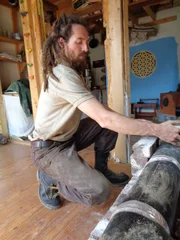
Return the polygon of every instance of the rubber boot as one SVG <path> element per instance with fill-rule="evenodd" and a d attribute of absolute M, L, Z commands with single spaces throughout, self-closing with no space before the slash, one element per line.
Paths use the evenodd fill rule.
<path fill-rule="evenodd" d="M 111 182 L 113 186 L 117 187 L 122 186 L 128 183 L 129 179 L 129 176 L 123 173 L 116 173 L 107 168 L 107 164 L 108 160 L 109 152 L 100 151 L 96 151 L 95 154 L 95 166 L 94 168 L 100 172 Z"/>

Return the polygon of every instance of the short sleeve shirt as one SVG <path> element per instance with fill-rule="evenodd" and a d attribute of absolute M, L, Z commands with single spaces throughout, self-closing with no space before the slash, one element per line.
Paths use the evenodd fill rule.
<path fill-rule="evenodd" d="M 65 141 L 70 139 L 77 130 L 82 114 L 82 113 L 77 107 L 82 103 L 94 97 L 90 91 L 87 88 L 83 78 L 79 76 L 77 72 L 71 68 L 65 65 L 59 64 L 53 70 L 54 74 L 58 80 L 58 81 L 49 76 L 48 81 L 48 90 L 44 91 L 42 86 L 41 92 L 39 100 L 35 124 L 35 129 L 32 135 L 31 140 L 35 140 L 40 139 L 45 140 L 49 139 L 57 141 Z"/>

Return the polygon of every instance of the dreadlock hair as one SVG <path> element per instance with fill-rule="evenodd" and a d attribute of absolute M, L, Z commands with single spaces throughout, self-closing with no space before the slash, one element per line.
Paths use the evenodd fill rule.
<path fill-rule="evenodd" d="M 73 24 L 77 24 L 81 25 L 87 29 L 88 30 L 87 26 L 85 22 L 80 16 L 74 15 L 70 15 L 68 16 L 64 14 L 60 17 L 53 23 L 52 30 L 50 34 L 47 38 L 44 45 L 43 49 L 42 58 L 42 64 L 44 83 L 44 90 L 45 92 L 48 88 L 48 76 L 50 76 L 54 79 L 57 80 L 56 76 L 53 73 L 53 69 L 56 65 L 62 61 L 63 55 L 63 50 L 60 46 L 58 42 L 58 37 L 62 37 L 67 43 L 68 41 L 72 35 L 72 26 Z"/>

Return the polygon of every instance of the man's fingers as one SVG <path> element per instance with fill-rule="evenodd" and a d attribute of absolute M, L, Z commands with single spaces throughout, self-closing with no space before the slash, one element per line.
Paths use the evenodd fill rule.
<path fill-rule="evenodd" d="M 174 139 L 172 142 L 171 140 L 171 144 L 178 146 L 180 146 L 180 135 L 178 133 L 174 138 Z"/>
<path fill-rule="evenodd" d="M 180 120 L 169 120 L 168 122 L 172 124 L 173 125 L 179 125 L 180 128 Z"/>
<path fill-rule="evenodd" d="M 178 134 L 180 134 L 180 125 L 172 125 L 178 129 Z"/>
<path fill-rule="evenodd" d="M 177 133 L 176 140 L 179 141 L 180 141 L 180 135 L 178 134 Z"/>

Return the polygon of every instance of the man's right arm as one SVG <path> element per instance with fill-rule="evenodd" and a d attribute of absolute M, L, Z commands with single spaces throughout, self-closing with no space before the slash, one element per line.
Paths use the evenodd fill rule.
<path fill-rule="evenodd" d="M 159 124 L 152 123 L 151 121 L 136 119 L 132 119 L 119 114 L 115 112 L 109 110 L 104 107 L 96 98 L 92 98 L 82 103 L 78 106 L 79 109 L 91 118 L 95 120 L 102 128 L 106 128 L 112 130 L 121 134 L 134 135 L 139 135 L 144 136 L 146 135 L 159 137 L 162 140 L 168 142 L 172 144 L 180 140 L 180 135 L 179 137 L 180 130 L 173 126 L 175 124 L 180 124 L 180 121 L 169 121 Z"/>

